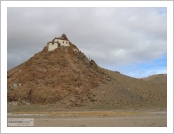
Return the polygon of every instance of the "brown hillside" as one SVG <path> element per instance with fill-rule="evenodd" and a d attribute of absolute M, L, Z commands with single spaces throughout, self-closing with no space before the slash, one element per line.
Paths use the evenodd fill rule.
<path fill-rule="evenodd" d="M 123 87 L 121 88 L 114 89 L 117 90 L 117 95 L 116 93 L 115 98 L 120 97 L 122 98 L 119 100 L 124 102 L 119 104 L 121 105 L 124 103 L 128 106 L 157 106 L 161 105 L 162 106 L 166 106 L 167 102 L 167 85 L 166 85 L 162 83 L 155 83 L 150 81 L 146 81 L 142 79 L 138 79 L 123 75 L 118 72 L 116 72 L 110 71 L 105 69 L 105 73 L 106 73 L 113 79 Z M 112 85 L 111 83 L 106 87 L 111 87 L 113 90 L 114 88 L 114 82 Z M 115 92 L 112 92 L 112 96 L 113 94 Z M 115 102 L 118 103 L 118 101 Z M 128 105 L 129 104 L 131 105 Z"/>
<path fill-rule="evenodd" d="M 157 74 L 155 75 L 150 76 L 148 77 L 142 79 L 144 80 L 151 81 L 156 83 L 160 83 L 167 84 L 167 74 Z"/>
<path fill-rule="evenodd" d="M 15 68 L 8 71 L 8 85 L 21 82 L 22 86 L 16 89 L 12 90 L 8 92 L 8 101 L 26 100 L 32 103 L 54 103 L 61 100 L 62 98 L 66 98 L 68 96 L 73 103 L 73 100 L 78 99 L 78 101 L 82 102 L 85 100 L 82 97 L 86 96 L 86 100 L 91 94 L 90 89 L 94 88 L 102 83 L 106 83 L 108 75 L 104 73 L 97 65 L 94 60 L 89 60 L 82 52 L 78 51 L 77 47 L 74 45 L 72 43 L 70 47 L 60 47 L 53 51 L 48 52 L 46 47 L 40 52 L 36 54 L 27 61 Z M 76 51 L 73 50 L 76 49 Z"/>
<path fill-rule="evenodd" d="M 86 106 L 92 108 L 106 108 L 131 107 L 154 106 L 162 106 L 166 107 L 167 99 L 167 86 L 163 84 L 145 80 L 132 78 L 121 74 L 117 72 L 110 71 L 102 68 L 97 65 L 94 60 L 89 60 L 75 45 L 72 44 L 68 47 L 61 46 L 53 51 L 48 51 L 47 45 L 41 52 L 36 54 L 28 60 L 20 65 L 12 69 L 7 72 L 7 83 L 8 89 L 7 96 L 8 102 L 12 102 L 16 101 L 20 104 L 26 104 L 26 102 L 32 104 L 55 104 L 59 107 L 63 107 L 67 108 L 72 107 L 82 107 Z M 10 85 L 18 84 L 20 83 L 22 85 L 17 88 L 10 90 Z"/>

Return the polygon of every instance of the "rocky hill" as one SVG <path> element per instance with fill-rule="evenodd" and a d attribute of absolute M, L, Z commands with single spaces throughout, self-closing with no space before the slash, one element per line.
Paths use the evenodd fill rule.
<path fill-rule="evenodd" d="M 150 105 L 162 106 L 166 107 L 167 103 L 167 85 L 152 82 L 141 79 L 137 79 L 126 76 L 119 73 L 104 69 L 100 67 L 96 64 L 94 60 L 90 60 L 73 44 L 71 42 L 69 47 L 60 46 L 53 51 L 49 51 L 46 45 L 42 51 L 37 53 L 27 61 L 12 69 L 7 72 L 7 89 L 8 87 L 7 98 L 8 102 L 16 102 L 19 104 L 24 104 L 28 103 L 33 104 L 54 104 L 58 107 L 63 107 L 67 108 L 72 107 L 83 107 L 87 106 L 93 108 L 105 108 L 110 107 L 114 108 L 122 106 L 125 107 L 152 106 Z"/>
<path fill-rule="evenodd" d="M 101 68 L 96 64 L 94 60 L 89 60 L 80 50 L 79 52 L 78 48 L 74 45 L 72 43 L 70 47 L 60 47 L 53 51 L 47 52 L 47 46 L 40 52 L 36 54 L 27 61 L 16 67 L 12 69 L 7 72 L 8 78 L 8 85 L 19 84 L 20 82 L 21 86 L 12 90 L 8 90 L 8 101 L 26 100 L 32 103 L 54 103 L 68 97 L 72 101 L 70 102 L 75 102 L 76 99 L 78 99 L 80 105 L 86 99 L 91 99 L 91 100 L 95 99 L 94 95 L 89 90 L 98 86 L 102 83 L 106 83 L 109 78 L 107 74 L 103 72 Z"/>

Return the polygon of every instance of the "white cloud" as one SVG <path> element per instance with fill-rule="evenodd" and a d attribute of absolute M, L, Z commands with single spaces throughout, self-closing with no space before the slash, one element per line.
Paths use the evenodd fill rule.
<path fill-rule="evenodd" d="M 162 55 L 166 53 L 167 49 L 167 15 L 165 12 L 166 8 L 101 8 L 96 8 L 8 8 L 8 24 L 7 22 L 8 30 L 8 55 L 16 52 L 15 49 L 18 49 L 19 51 L 23 51 L 27 48 L 26 54 L 29 58 L 35 54 L 36 52 L 41 51 L 48 41 L 52 40 L 55 36 L 59 36 L 63 33 L 66 33 L 69 40 L 73 43 L 83 52 L 88 56 L 95 60 L 98 64 L 104 66 L 122 64 L 126 65 L 133 63 L 139 63 L 143 62 L 147 60 L 153 60 L 158 58 Z M 22 56 L 18 53 L 13 56 L 8 57 L 8 60 L 11 61 L 17 59 Z M 8 62 L 8 69 L 15 65 L 12 63 Z M 163 13 L 159 12 L 163 9 Z"/>

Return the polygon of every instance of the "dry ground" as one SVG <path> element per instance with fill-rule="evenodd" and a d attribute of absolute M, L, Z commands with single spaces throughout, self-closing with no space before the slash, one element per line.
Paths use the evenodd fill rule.
<path fill-rule="evenodd" d="M 100 111 L 67 111 L 47 112 L 14 112 L 8 113 L 8 118 L 14 118 L 12 117 L 19 118 L 34 118 L 34 126 L 37 127 L 167 127 L 167 113 L 166 109 L 140 109 L 138 110 L 120 110 Z"/>

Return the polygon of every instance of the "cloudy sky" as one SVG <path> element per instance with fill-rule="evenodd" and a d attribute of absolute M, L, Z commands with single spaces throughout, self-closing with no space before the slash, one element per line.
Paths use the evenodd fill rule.
<path fill-rule="evenodd" d="M 71 42 L 77 46 L 89 58 L 94 59 L 99 66 L 115 71 L 118 71 L 126 75 L 138 78 L 160 73 L 167 73 L 167 8 L 152 8 L 148 7 L 136 8 L 110 7 L 106 8 L 98 7 L 95 8 L 91 7 L 71 7 L 63 8 L 65 7 L 46 8 L 42 7 L 38 8 L 30 7 L 23 8 L 17 7 L 7 7 L 7 68 L 8 70 L 27 60 L 36 53 L 42 50 L 45 45 L 55 37 L 61 36 L 62 33 L 65 33 Z"/>

